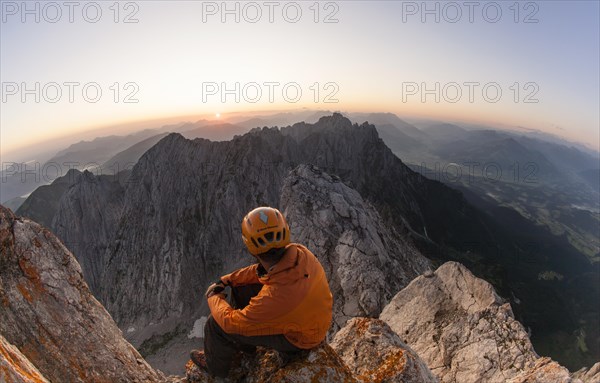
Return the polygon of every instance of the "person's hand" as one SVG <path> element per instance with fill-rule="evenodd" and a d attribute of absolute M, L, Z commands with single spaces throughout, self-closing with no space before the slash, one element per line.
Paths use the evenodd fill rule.
<path fill-rule="evenodd" d="M 208 288 L 205 294 L 207 299 L 213 296 L 214 295 L 219 294 L 225 296 L 225 294 L 221 293 L 225 290 L 225 286 L 223 283 L 219 281 L 219 282 L 211 284 Z"/>

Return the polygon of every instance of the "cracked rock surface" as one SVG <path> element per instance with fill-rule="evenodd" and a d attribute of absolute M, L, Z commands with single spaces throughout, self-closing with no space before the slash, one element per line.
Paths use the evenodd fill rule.
<path fill-rule="evenodd" d="M 507 383 L 532 383 L 545 382 L 568 383 L 581 383 L 582 380 L 571 377 L 569 371 L 564 367 L 547 357 L 541 357 L 535 361 L 535 363 L 527 369 L 516 376 L 508 380 Z M 591 383 L 591 381 L 586 379 L 584 382 Z"/>
<path fill-rule="evenodd" d="M 421 358 L 394 333 L 386 323 L 380 320 L 371 318 L 353 318 L 336 335 L 331 345 L 357 378 L 358 381 L 368 383 L 433 383 L 438 382 Z"/>
<path fill-rule="evenodd" d="M 30 383 L 48 383 L 48 381 L 26 357 L 22 354 L 18 348 L 11 344 L 0 334 L 0 382 L 7 382 Z"/>
<path fill-rule="evenodd" d="M 509 381 L 515 383 L 540 382 L 581 382 L 579 378 L 572 378 L 567 369 L 548 358 L 540 358 L 535 352 L 524 327 L 514 317 L 510 305 L 503 302 L 489 283 L 476 277 L 464 266 L 455 262 L 447 262 L 433 273 L 418 277 L 395 296 L 380 316 L 412 349 L 418 353 L 441 382 L 494 382 L 503 383 Z"/>
<path fill-rule="evenodd" d="M 338 178 L 310 165 L 300 165 L 288 175 L 282 188 L 281 203 L 293 234 L 293 240 L 305 244 L 319 259 L 327 273 L 331 290 L 334 296 L 334 330 L 341 328 L 349 318 L 358 316 L 377 317 L 395 293 L 404 287 L 414 278 L 425 271 L 430 267 L 430 263 L 416 248 L 383 222 L 376 210 L 353 189 L 347 186 Z"/>

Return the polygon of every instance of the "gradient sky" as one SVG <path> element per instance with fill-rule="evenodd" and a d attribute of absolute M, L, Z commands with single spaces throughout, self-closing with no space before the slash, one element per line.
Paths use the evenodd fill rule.
<path fill-rule="evenodd" d="M 125 8 L 127 2 L 119 2 L 119 23 L 114 23 L 113 1 L 99 2 L 103 14 L 97 23 L 88 22 L 82 16 L 83 1 L 74 11 L 73 23 L 69 22 L 68 8 L 61 6 L 62 18 L 53 24 L 43 18 L 55 18 L 55 10 L 40 4 L 40 22 L 36 24 L 33 14 L 21 21 L 21 2 L 2 1 L 0 72 L 3 90 L 0 118 L 2 155 L 7 155 L 34 142 L 110 124 L 168 116 L 221 113 L 224 119 L 232 111 L 304 107 L 348 111 L 390 111 L 402 116 L 519 126 L 548 132 L 599 148 L 599 45 L 599 1 L 554 1 L 518 2 L 519 16 L 515 23 L 515 2 L 478 2 L 470 23 L 469 8 L 457 1 L 463 16 L 455 24 L 456 10 L 442 2 L 427 2 L 427 8 L 439 7 L 440 23 L 430 13 L 422 23 L 422 2 L 380 1 L 339 1 L 325 8 L 326 2 L 319 3 L 319 23 L 314 23 L 313 1 L 295 3 L 303 10 L 300 22 L 287 22 L 281 12 L 286 5 L 289 18 L 294 17 L 294 5 L 283 1 L 275 8 L 273 24 L 269 22 L 268 7 L 258 1 L 263 17 L 256 23 L 247 22 L 243 13 L 244 3 L 240 3 L 240 23 L 231 14 L 223 24 L 220 11 L 203 22 L 203 10 L 214 4 L 221 9 L 221 2 L 177 1 L 137 1 Z M 254 104 L 243 99 L 222 103 L 218 93 L 203 100 L 202 84 L 208 82 L 246 85 L 253 82 L 261 84 L 262 99 Z M 31 95 L 21 102 L 22 82 L 32 89 L 38 81 L 41 87 L 52 81 L 61 84 L 62 98 L 54 104 L 42 98 L 38 104 Z M 98 83 L 103 93 L 101 100 L 93 104 L 83 99 L 80 87 L 89 82 Z M 116 104 L 111 84 L 137 83 L 136 103 L 123 103 L 123 98 L 132 88 L 121 90 Z M 281 86 L 293 82 L 299 84 L 303 97 L 296 103 L 287 102 L 282 95 Z M 430 94 L 424 103 L 421 99 L 421 83 L 434 90 L 436 81 L 440 84 L 440 103 Z M 494 104 L 482 96 L 482 85 L 495 83 L 487 95 L 494 98 L 496 87 L 502 90 L 502 98 Z M 324 96 L 336 88 L 323 89 L 325 82 L 337 84 L 336 103 L 323 103 Z M 264 82 L 280 82 L 270 103 Z M 69 103 L 67 82 L 78 82 L 73 103 Z M 450 103 L 457 89 L 448 83 L 458 83 L 463 94 L 460 102 Z M 420 85 L 414 96 L 402 92 L 409 82 Z M 477 82 L 473 102 L 469 102 L 467 82 Z M 124 16 L 137 8 L 136 23 L 123 23 Z M 336 23 L 323 23 L 324 17 L 337 8 Z M 537 103 L 523 103 L 526 96 L 536 89 Z M 311 85 L 320 83 L 319 102 L 315 102 Z M 20 84 L 17 95 L 8 94 L 8 83 Z M 495 3 L 503 12 L 496 23 L 490 21 L 496 15 Z M 516 103 L 514 83 L 519 83 L 520 91 Z M 248 17 L 255 17 L 254 9 L 246 8 Z M 87 16 L 94 18 L 94 8 L 89 7 Z M 531 14 L 536 23 L 523 22 Z M 15 16 L 11 14 L 15 4 L 19 7 Z M 408 13 L 418 6 L 415 16 Z M 449 93 L 441 95 L 444 85 Z"/>

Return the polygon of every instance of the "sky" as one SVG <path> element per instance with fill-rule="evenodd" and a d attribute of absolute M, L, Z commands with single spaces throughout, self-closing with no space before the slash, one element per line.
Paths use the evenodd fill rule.
<path fill-rule="evenodd" d="M 537 129 L 598 149 L 600 120 L 599 1 L 509 1 L 487 2 L 336 1 L 258 2 L 146 1 L 56 2 L 1 1 L 0 76 L 2 87 L 0 118 L 0 148 L 4 158 L 34 143 L 95 128 L 149 119 L 206 114 L 222 118 L 235 111 L 283 110 L 298 108 L 395 113 L 402 117 L 425 118 Z"/>

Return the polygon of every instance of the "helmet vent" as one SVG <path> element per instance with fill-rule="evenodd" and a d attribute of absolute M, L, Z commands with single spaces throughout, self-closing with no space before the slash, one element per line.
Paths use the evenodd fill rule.
<path fill-rule="evenodd" d="M 259 237 L 260 238 L 257 238 L 258 243 L 262 246 L 265 246 L 266 245 L 263 239 Z"/>
<path fill-rule="evenodd" d="M 258 247 L 258 245 L 255 239 L 253 238 L 251 238 L 251 240 L 254 246 L 257 247 Z"/>
<path fill-rule="evenodd" d="M 274 236 L 274 232 L 268 232 L 267 234 L 266 232 L 264 236 L 267 242 L 273 242 Z"/>
<path fill-rule="evenodd" d="M 281 231 L 278 231 L 276 234 L 276 241 L 278 241 L 278 243 L 281 239 Z"/>
<path fill-rule="evenodd" d="M 286 228 L 283 228 L 283 238 L 285 241 L 286 235 Z"/>

